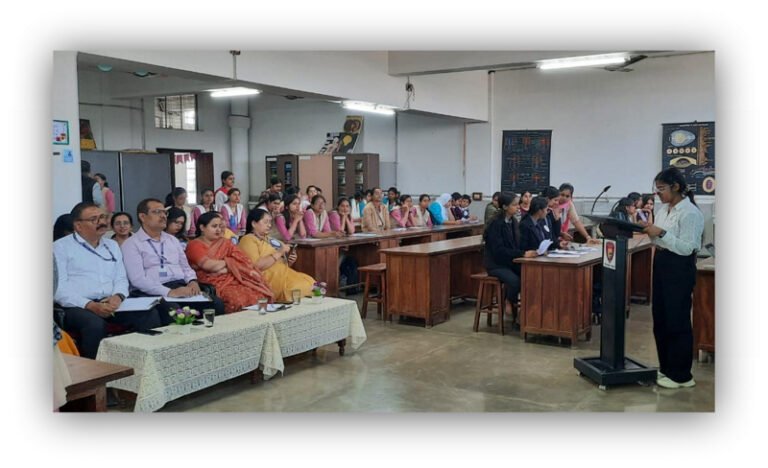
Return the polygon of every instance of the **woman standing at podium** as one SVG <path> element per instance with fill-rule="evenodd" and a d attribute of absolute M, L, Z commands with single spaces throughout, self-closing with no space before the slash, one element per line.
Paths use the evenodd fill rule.
<path fill-rule="evenodd" d="M 657 213 L 655 224 L 646 224 L 644 232 L 649 235 L 656 246 L 653 268 L 653 296 L 652 303 L 653 327 L 660 367 L 656 385 L 666 388 L 694 387 L 695 383 L 691 371 L 693 356 L 693 334 L 690 315 L 696 272 L 696 255 L 701 246 L 703 227 L 703 216 L 694 201 L 694 196 L 688 187 L 682 173 L 673 166 L 659 173 L 654 179 L 655 191 L 662 203 Z"/>

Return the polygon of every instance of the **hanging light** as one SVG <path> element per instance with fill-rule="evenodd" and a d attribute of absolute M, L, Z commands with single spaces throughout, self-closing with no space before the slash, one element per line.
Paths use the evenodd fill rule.
<path fill-rule="evenodd" d="M 619 64 L 625 63 L 628 59 L 627 54 L 607 54 L 605 55 L 599 55 L 575 57 L 545 60 L 542 60 L 537 63 L 537 67 L 542 70 L 548 70 L 579 67 L 600 66 Z"/>
<path fill-rule="evenodd" d="M 385 115 L 394 115 L 396 108 L 389 106 L 359 101 L 342 101 L 342 107 L 346 109 L 351 110 L 375 113 Z"/>

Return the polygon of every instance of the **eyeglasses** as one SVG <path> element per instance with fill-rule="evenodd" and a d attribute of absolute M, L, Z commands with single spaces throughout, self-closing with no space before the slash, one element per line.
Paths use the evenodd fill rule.
<path fill-rule="evenodd" d="M 149 213 L 160 216 L 164 215 L 167 216 L 167 211 L 164 209 L 155 209 L 153 210 L 149 210 L 148 213 Z"/>
<path fill-rule="evenodd" d="M 171 224 L 177 224 L 181 225 L 184 224 L 184 221 L 176 220 L 170 221 Z"/>
<path fill-rule="evenodd" d="M 105 221 L 108 217 L 107 215 L 103 214 L 99 216 L 95 216 L 85 219 L 79 219 L 76 221 L 88 222 L 92 224 L 96 224 L 100 221 Z"/>
<path fill-rule="evenodd" d="M 116 226 L 131 226 L 131 222 L 127 221 L 117 221 L 113 223 Z"/>
<path fill-rule="evenodd" d="M 665 191 L 669 189 L 671 187 L 668 185 L 661 185 L 657 187 L 654 187 L 653 189 L 653 193 L 658 194 Z"/>

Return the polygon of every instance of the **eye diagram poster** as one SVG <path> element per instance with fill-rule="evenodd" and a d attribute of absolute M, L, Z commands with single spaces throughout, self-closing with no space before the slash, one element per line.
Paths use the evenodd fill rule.
<path fill-rule="evenodd" d="M 663 124 L 662 141 L 662 170 L 672 166 L 682 171 L 690 189 L 697 195 L 715 195 L 715 122 L 692 122 L 689 123 Z"/>
<path fill-rule="evenodd" d="M 552 130 L 504 130 L 502 138 L 502 171 L 501 190 L 519 193 L 526 189 L 535 194 L 550 185 L 550 158 Z"/>

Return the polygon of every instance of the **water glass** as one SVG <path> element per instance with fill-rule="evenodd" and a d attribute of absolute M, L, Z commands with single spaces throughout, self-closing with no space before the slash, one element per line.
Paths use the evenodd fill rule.
<path fill-rule="evenodd" d="M 292 297 L 292 304 L 295 305 L 299 305 L 301 300 L 301 289 L 295 289 L 291 291 Z"/>
<path fill-rule="evenodd" d="M 215 309 L 204 309 L 203 311 L 204 325 L 207 327 L 212 327 L 214 323 L 215 311 Z"/>
<path fill-rule="evenodd" d="M 267 313 L 268 298 L 261 298 L 259 299 L 258 300 L 258 310 L 260 315 L 263 315 Z"/>

